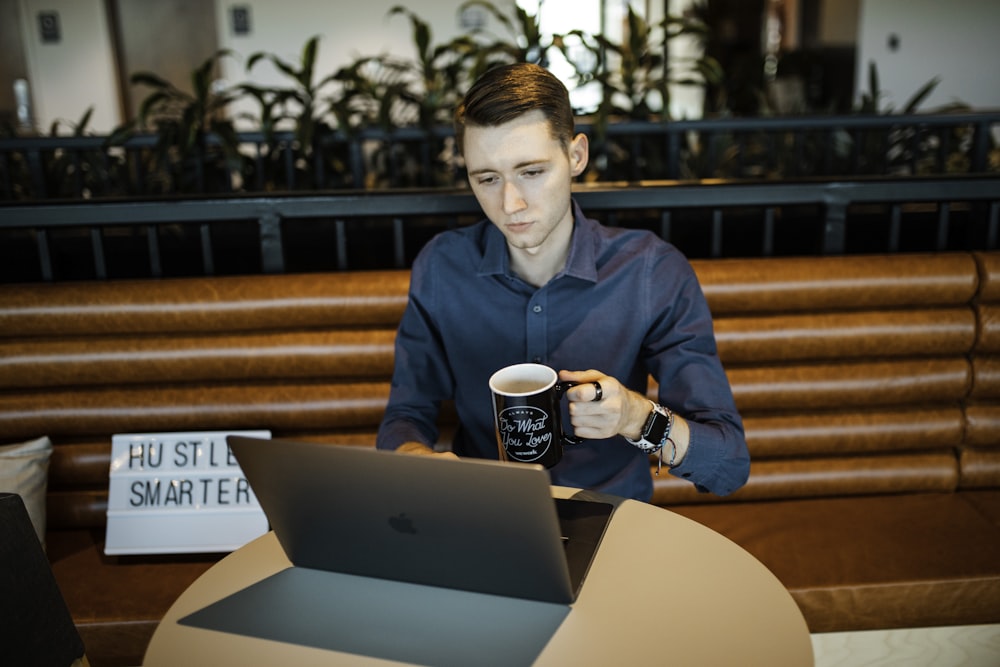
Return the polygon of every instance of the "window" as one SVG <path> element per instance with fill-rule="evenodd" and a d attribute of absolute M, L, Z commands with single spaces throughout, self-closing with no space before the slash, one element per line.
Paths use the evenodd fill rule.
<path fill-rule="evenodd" d="M 565 35 L 576 30 L 588 35 L 603 35 L 608 41 L 618 44 L 625 42 L 628 10 L 630 6 L 653 26 L 661 23 L 667 11 L 672 15 L 680 15 L 696 0 L 666 0 L 662 2 L 617 0 L 517 0 L 517 5 L 529 14 L 536 16 L 544 41 L 551 40 L 553 34 Z M 585 114 L 595 111 L 601 100 L 601 89 L 597 82 L 578 87 L 575 74 L 577 69 L 555 49 L 550 49 L 546 66 L 569 87 L 571 102 L 578 113 Z M 701 113 L 703 90 L 674 85 L 671 89 L 671 116 L 676 117 L 699 117 Z M 672 68 L 682 68 L 701 52 L 697 41 L 687 37 L 670 39 L 670 56 Z M 592 54 L 585 48 L 570 41 L 567 45 L 570 57 L 583 69 L 593 67 Z M 657 99 L 648 101 L 655 108 L 660 103 Z"/>

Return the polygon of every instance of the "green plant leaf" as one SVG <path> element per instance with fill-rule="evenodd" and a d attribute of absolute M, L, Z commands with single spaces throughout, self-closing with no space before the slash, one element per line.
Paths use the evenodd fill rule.
<path fill-rule="evenodd" d="M 138 116 L 140 123 L 145 124 L 150 114 L 161 104 L 171 99 L 171 94 L 165 91 L 161 91 L 153 93 L 145 98 L 141 104 L 138 112 Z"/>
<path fill-rule="evenodd" d="M 132 74 L 129 80 L 132 85 L 144 85 L 155 88 L 168 89 L 174 89 L 173 85 L 164 79 L 151 72 L 141 71 Z"/>
<path fill-rule="evenodd" d="M 94 106 L 90 105 L 75 125 L 74 130 L 74 136 L 83 136 L 92 116 L 94 110 Z"/>
<path fill-rule="evenodd" d="M 871 102 L 872 112 L 876 112 L 879 101 L 882 95 L 877 67 L 875 61 L 870 61 L 869 66 L 869 98 Z"/>
<path fill-rule="evenodd" d="M 265 59 L 270 57 L 270 55 L 264 52 L 254 52 L 248 59 L 245 68 L 246 71 L 250 71 L 261 59 Z"/>
<path fill-rule="evenodd" d="M 127 142 L 134 134 L 136 129 L 136 120 L 131 120 L 115 127 L 109 135 L 105 142 L 106 146 L 120 146 Z"/>
<path fill-rule="evenodd" d="M 318 49 L 319 36 L 314 36 L 305 43 L 301 57 L 301 72 L 299 78 L 300 83 L 305 87 L 309 87 L 312 81 Z"/>
<path fill-rule="evenodd" d="M 912 96 L 903 109 L 903 113 L 913 113 L 919 106 L 934 90 L 940 82 L 940 77 L 935 77 L 923 86 Z"/>

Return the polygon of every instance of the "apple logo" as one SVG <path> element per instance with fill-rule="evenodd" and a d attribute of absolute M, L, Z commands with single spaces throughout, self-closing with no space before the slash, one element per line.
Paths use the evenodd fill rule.
<path fill-rule="evenodd" d="M 404 513 L 389 517 L 388 522 L 391 527 L 398 532 L 409 534 L 416 534 L 417 531 L 411 518 Z"/>

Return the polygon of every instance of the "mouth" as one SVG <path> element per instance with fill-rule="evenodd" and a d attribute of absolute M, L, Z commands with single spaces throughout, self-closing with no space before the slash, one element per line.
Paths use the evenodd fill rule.
<path fill-rule="evenodd" d="M 533 222 L 510 222 L 505 224 L 505 228 L 514 233 L 519 233 L 523 232 L 527 230 L 532 226 Z"/>

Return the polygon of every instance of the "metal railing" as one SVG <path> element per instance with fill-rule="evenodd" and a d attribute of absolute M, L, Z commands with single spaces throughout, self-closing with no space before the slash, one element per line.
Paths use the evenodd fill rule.
<path fill-rule="evenodd" d="M 300 146 L 291 132 L 268 135 L 257 131 L 239 134 L 239 164 L 224 154 L 219 138 L 210 134 L 195 152 L 169 165 L 155 135 L 134 136 L 121 146 L 109 146 L 106 137 L 56 137 L 0 138 L 0 200 L 24 200 L 180 194 L 211 194 L 413 187 L 460 188 L 465 178 L 460 158 L 455 154 L 450 127 L 430 129 L 404 128 L 387 132 L 371 128 L 350 134 L 340 131 L 320 132 L 313 146 Z M 592 159 L 585 180 L 595 182 L 723 178 L 781 180 L 818 177 L 893 176 L 1000 173 L 1000 112 L 984 113 L 752 118 L 658 122 L 615 122 L 603 129 L 582 121 L 578 128 L 592 137 Z"/>
<path fill-rule="evenodd" d="M 674 121 L 658 131 L 655 123 L 617 124 L 609 127 L 609 136 L 629 144 L 628 156 L 641 156 L 658 139 L 667 143 L 662 151 L 666 158 L 664 178 L 731 178 L 774 177 L 783 178 L 876 175 L 941 175 L 954 172 L 969 173 L 1000 172 L 1000 164 L 990 164 L 990 153 L 1000 140 L 1000 116 L 999 112 L 973 114 L 783 117 Z M 632 179 L 641 179 L 643 165 L 631 159 Z"/>
<path fill-rule="evenodd" d="M 127 200 L 102 200 L 0 205 L 0 281 L 11 282 L 267 273 L 407 268 L 424 243 L 437 232 L 476 221 L 483 215 L 468 190 L 393 190 L 374 192 L 337 191 L 324 193 Z M 657 182 L 576 187 L 574 197 L 587 214 L 609 225 L 648 229 L 677 246 L 690 258 L 995 249 L 1000 231 L 1000 178 L 995 176 L 935 178 L 780 182 Z"/>

